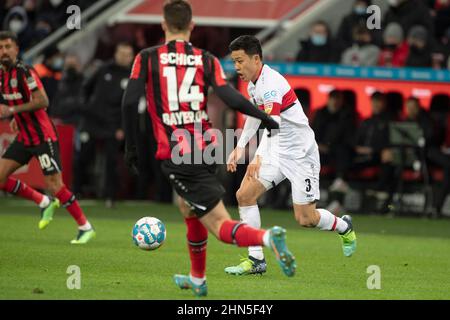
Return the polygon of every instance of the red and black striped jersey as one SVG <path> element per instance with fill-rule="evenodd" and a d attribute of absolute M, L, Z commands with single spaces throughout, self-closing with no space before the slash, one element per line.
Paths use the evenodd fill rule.
<path fill-rule="evenodd" d="M 3 99 L 9 106 L 13 107 L 30 102 L 32 98 L 32 92 L 43 88 L 42 82 L 36 72 L 32 67 L 25 65 L 22 61 L 18 61 L 15 66 L 7 70 L 0 66 L 0 88 Z M 57 132 L 45 109 L 40 109 L 32 111 L 13 114 L 19 128 L 18 141 L 23 143 L 26 146 L 36 146 L 49 141 L 57 141 Z"/>
<path fill-rule="evenodd" d="M 135 59 L 130 79 L 143 79 L 146 84 L 146 91 L 147 109 L 152 121 L 153 129 L 158 146 L 156 155 L 156 159 L 171 159 L 172 148 L 180 143 L 184 143 L 182 137 L 177 135 L 189 131 L 191 144 L 181 146 L 182 153 L 190 153 L 193 147 L 203 150 L 208 142 L 204 142 L 203 135 L 211 126 L 207 112 L 207 99 L 209 86 L 222 86 L 226 84 L 226 78 L 218 59 L 207 51 L 194 47 L 191 43 L 180 40 L 175 40 L 162 45 L 142 50 Z"/>

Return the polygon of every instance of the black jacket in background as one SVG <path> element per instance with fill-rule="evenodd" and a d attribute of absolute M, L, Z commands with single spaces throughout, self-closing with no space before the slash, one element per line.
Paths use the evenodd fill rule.
<path fill-rule="evenodd" d="M 317 46 L 313 44 L 309 39 L 305 41 L 301 41 L 301 48 L 297 56 L 296 60 L 300 62 L 319 63 L 336 63 L 338 60 L 338 53 L 333 44 L 329 39 L 326 44 L 322 46 Z"/>
<path fill-rule="evenodd" d="M 90 78 L 84 83 L 84 92 L 86 104 L 83 109 L 83 119 L 82 130 L 87 131 L 96 136 L 102 137 L 114 135 L 115 131 L 122 127 L 122 118 L 121 111 L 122 97 L 127 85 L 131 69 L 122 67 L 117 65 L 113 62 L 107 62 Z"/>
<path fill-rule="evenodd" d="M 67 124 L 71 124 L 75 126 L 78 126 L 80 122 L 81 114 L 83 108 L 82 89 L 84 78 L 82 74 L 75 71 L 71 72 L 64 72 L 61 80 L 58 84 L 58 89 L 54 97 L 53 103 L 49 109 L 49 115 L 54 118 L 58 118 Z"/>
<path fill-rule="evenodd" d="M 344 107 L 333 115 L 326 106 L 317 111 L 312 122 L 312 127 L 315 133 L 316 141 L 320 144 L 324 144 L 329 146 L 332 148 L 337 145 L 342 145 L 353 146 L 353 138 L 355 130 L 355 118 L 352 112 Z"/>
<path fill-rule="evenodd" d="M 428 30 L 429 38 L 433 38 L 434 32 L 434 27 L 432 19 L 429 10 L 428 6 L 421 0 L 409 0 L 404 2 L 397 7 L 390 7 L 384 18 L 383 24 L 385 28 L 389 23 L 394 22 L 399 23 L 402 27 L 406 38 L 411 27 L 418 25 L 424 26 Z"/>
<path fill-rule="evenodd" d="M 388 146 L 389 142 L 389 124 L 390 118 L 389 113 L 386 112 L 373 116 L 363 121 L 359 127 L 357 131 L 355 142 L 355 146 L 371 147 L 375 153 L 379 153 L 383 149 Z"/>

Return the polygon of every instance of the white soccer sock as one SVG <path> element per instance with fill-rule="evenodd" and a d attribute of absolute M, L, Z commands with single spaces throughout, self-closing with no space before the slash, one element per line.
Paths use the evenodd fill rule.
<path fill-rule="evenodd" d="M 268 230 L 264 233 L 263 240 L 264 247 L 265 246 L 269 248 L 271 248 L 270 241 L 270 229 Z"/>
<path fill-rule="evenodd" d="M 50 200 L 48 196 L 44 195 L 42 200 L 39 204 L 39 207 L 43 209 L 44 208 L 45 208 L 50 204 Z"/>
<path fill-rule="evenodd" d="M 239 207 L 239 212 L 241 221 L 252 227 L 257 229 L 261 228 L 261 221 L 259 209 L 258 205 L 252 205 L 254 206 Z M 263 247 L 259 246 L 252 246 L 248 247 L 249 256 L 250 256 L 258 260 L 264 259 Z"/>
<path fill-rule="evenodd" d="M 199 285 L 198 286 L 203 284 L 206 280 L 206 276 L 202 278 L 193 277 L 190 273 L 189 275 L 190 279 L 195 285 Z"/>
<path fill-rule="evenodd" d="M 78 227 L 79 229 L 80 230 L 87 231 L 91 229 L 92 229 L 92 227 L 90 223 L 88 222 L 90 221 L 85 221 L 87 222 L 83 225 Z"/>
<path fill-rule="evenodd" d="M 332 213 L 325 209 L 317 209 L 317 210 L 320 214 L 320 218 L 319 222 L 316 227 L 320 229 L 321 230 L 327 231 L 337 231 L 338 233 L 342 233 L 346 231 L 348 227 L 348 224 L 343 219 L 332 214 Z M 334 226 L 334 230 L 333 230 L 333 226 Z"/>

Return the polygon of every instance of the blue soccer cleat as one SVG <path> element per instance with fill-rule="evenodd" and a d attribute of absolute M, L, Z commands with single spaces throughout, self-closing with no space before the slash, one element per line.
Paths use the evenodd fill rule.
<path fill-rule="evenodd" d="M 269 239 L 272 250 L 275 254 L 277 260 L 283 272 L 289 277 L 294 276 L 296 268 L 296 263 L 295 258 L 292 254 L 288 249 L 286 243 L 286 230 L 280 227 L 276 226 L 269 230 L 270 234 L 270 238 Z"/>
<path fill-rule="evenodd" d="M 206 296 L 207 294 L 207 285 L 205 280 L 202 285 L 198 285 L 194 284 L 191 280 L 189 276 L 176 274 L 173 278 L 177 286 L 182 289 L 191 289 L 193 292 L 195 296 L 199 297 Z"/>

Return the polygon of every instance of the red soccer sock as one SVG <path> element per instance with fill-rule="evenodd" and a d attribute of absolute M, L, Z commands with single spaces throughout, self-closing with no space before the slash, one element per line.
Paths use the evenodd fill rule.
<path fill-rule="evenodd" d="M 70 192 L 64 185 L 60 190 L 56 195 L 56 196 L 60 201 L 63 207 L 65 207 L 67 210 L 72 216 L 76 221 L 79 226 L 86 224 L 87 220 L 75 197 L 72 192 Z"/>
<path fill-rule="evenodd" d="M 16 195 L 34 202 L 38 205 L 41 203 L 44 198 L 44 195 L 35 190 L 19 180 L 9 177 L 4 185 L 3 184 L 0 188 L 1 189 L 11 194 Z"/>
<path fill-rule="evenodd" d="M 238 247 L 259 246 L 264 246 L 263 237 L 266 231 L 262 229 L 256 229 L 244 224 L 237 221 L 229 220 L 223 223 L 220 229 L 220 240 L 228 244 L 235 243 Z"/>
<path fill-rule="evenodd" d="M 204 278 L 206 269 L 206 253 L 208 233 L 207 229 L 203 225 L 198 219 L 197 217 L 193 217 L 189 218 L 185 218 L 185 222 L 187 226 L 187 234 L 188 248 L 190 256 L 191 266 L 191 270 L 190 272 L 191 276 L 198 278 Z"/>

